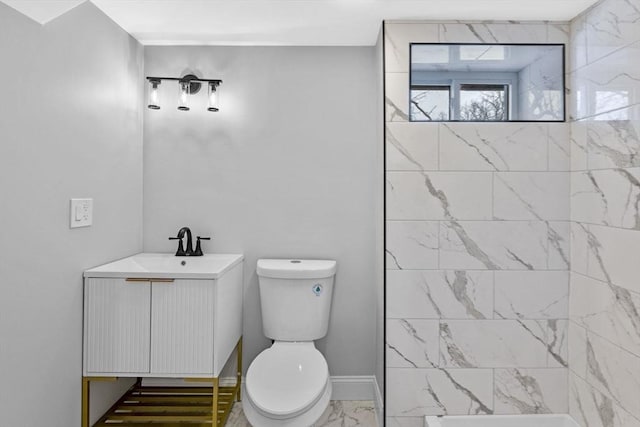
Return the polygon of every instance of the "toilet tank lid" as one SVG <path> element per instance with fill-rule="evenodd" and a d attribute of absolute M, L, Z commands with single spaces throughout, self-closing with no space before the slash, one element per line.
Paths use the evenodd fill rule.
<path fill-rule="evenodd" d="M 337 262 L 333 260 L 317 260 L 295 259 L 260 259 L 257 263 L 257 275 L 263 277 L 289 279 L 317 279 L 330 277 L 335 275 Z"/>

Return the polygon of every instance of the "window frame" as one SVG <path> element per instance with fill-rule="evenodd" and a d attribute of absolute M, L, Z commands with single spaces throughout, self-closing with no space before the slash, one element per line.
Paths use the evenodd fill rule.
<path fill-rule="evenodd" d="M 518 90 L 511 88 L 516 85 L 513 79 L 506 78 L 498 79 L 459 79 L 455 78 L 448 81 L 439 80 L 432 83 L 423 83 L 410 85 L 409 94 L 409 101 L 410 105 L 409 116 L 411 122 L 448 122 L 452 121 L 469 122 L 473 122 L 473 120 L 462 120 L 460 117 L 460 95 L 463 85 L 470 85 L 504 86 L 506 89 L 506 107 L 505 105 L 506 116 L 506 120 L 485 120 L 493 122 L 503 122 L 514 121 L 509 119 L 512 115 L 511 107 L 513 103 L 510 95 Z M 423 119 L 419 120 L 411 119 L 412 116 L 411 111 L 413 107 L 412 95 L 414 91 L 427 90 L 433 90 L 440 87 L 447 88 L 449 93 L 449 118 L 446 120 L 435 120 Z"/>

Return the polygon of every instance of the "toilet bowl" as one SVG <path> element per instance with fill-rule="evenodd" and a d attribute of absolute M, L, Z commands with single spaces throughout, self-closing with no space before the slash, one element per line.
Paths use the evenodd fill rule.
<path fill-rule="evenodd" d="M 248 421 L 255 427 L 309 427 L 314 425 L 328 407 L 332 390 L 328 366 L 324 356 L 315 348 L 314 340 L 324 337 L 327 333 L 336 263 L 330 260 L 262 260 L 258 261 L 257 269 L 259 284 L 264 335 L 274 340 L 272 346 L 260 353 L 250 365 L 245 379 L 243 410 Z"/>
<path fill-rule="evenodd" d="M 317 350 L 312 342 L 275 342 L 270 348 L 260 353 L 252 363 L 247 373 L 243 407 L 248 420 L 256 427 L 284 426 L 291 427 L 308 427 L 318 420 L 328 406 L 332 390 L 327 363 L 321 353 Z"/>

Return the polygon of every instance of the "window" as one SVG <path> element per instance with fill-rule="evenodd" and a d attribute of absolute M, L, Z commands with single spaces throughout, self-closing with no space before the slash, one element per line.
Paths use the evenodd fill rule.
<path fill-rule="evenodd" d="M 471 121 L 504 121 L 508 120 L 508 90 L 509 86 L 506 84 L 460 84 L 459 100 L 460 98 L 458 115 L 460 120 Z"/>
<path fill-rule="evenodd" d="M 410 104 L 410 121 L 564 121 L 564 45 L 510 45 L 488 44 L 411 44 Z"/>
<path fill-rule="evenodd" d="M 450 86 L 416 86 L 411 88 L 411 121 L 446 121 L 450 119 Z"/>
<path fill-rule="evenodd" d="M 449 121 L 453 120 L 468 121 L 509 121 L 509 83 L 498 84 L 482 83 L 464 83 L 456 81 L 446 85 L 417 85 L 411 87 L 410 109 L 411 121 Z"/>

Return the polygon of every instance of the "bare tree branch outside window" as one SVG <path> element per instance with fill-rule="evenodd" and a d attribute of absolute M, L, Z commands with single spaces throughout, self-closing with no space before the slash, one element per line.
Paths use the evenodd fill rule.
<path fill-rule="evenodd" d="M 502 89 L 474 90 L 468 90 L 466 95 L 471 95 L 465 97 L 465 90 L 461 91 L 460 120 L 467 121 L 502 121 L 507 120 L 507 102 L 506 91 L 503 87 Z"/>

